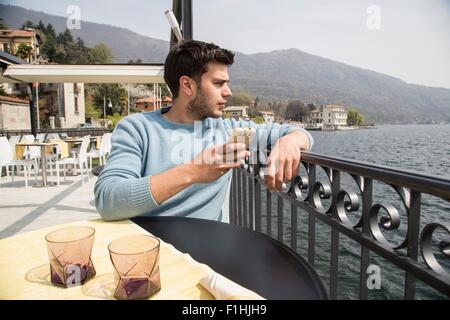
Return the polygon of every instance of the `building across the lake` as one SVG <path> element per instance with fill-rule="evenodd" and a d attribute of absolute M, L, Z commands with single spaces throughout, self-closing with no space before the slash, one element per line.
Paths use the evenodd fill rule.
<path fill-rule="evenodd" d="M 343 106 L 337 105 L 323 105 L 319 109 L 311 111 L 310 116 L 309 124 L 314 127 L 319 128 L 323 130 L 338 130 L 343 129 L 347 127 L 347 112 Z"/>
<path fill-rule="evenodd" d="M 224 108 L 223 112 L 231 117 L 236 119 L 243 118 L 248 118 L 248 106 L 229 106 L 225 108 Z"/>

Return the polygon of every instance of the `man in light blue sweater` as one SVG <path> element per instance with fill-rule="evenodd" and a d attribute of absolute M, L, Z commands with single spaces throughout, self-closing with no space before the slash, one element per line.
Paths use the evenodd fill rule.
<path fill-rule="evenodd" d="M 194 217 L 222 221 L 229 220 L 221 210 L 230 185 L 232 169 L 239 167 L 242 160 L 250 155 L 244 143 L 230 143 L 229 139 L 232 129 L 244 127 L 256 128 L 256 136 L 251 147 L 266 150 L 267 146 L 272 146 L 264 178 L 267 188 L 272 191 L 281 191 L 283 182 L 291 181 L 298 171 L 301 151 L 311 149 L 313 142 L 312 137 L 303 129 L 286 125 L 272 124 L 257 125 L 250 121 L 222 119 L 222 112 L 230 94 L 228 68 L 233 62 L 235 54 L 212 44 L 192 40 L 182 42 L 170 50 L 165 62 L 164 78 L 173 95 L 173 105 L 169 108 L 131 115 L 118 122 L 112 136 L 112 148 L 105 167 L 99 176 L 94 189 L 96 207 L 104 220 L 119 220 L 141 215 Z"/>

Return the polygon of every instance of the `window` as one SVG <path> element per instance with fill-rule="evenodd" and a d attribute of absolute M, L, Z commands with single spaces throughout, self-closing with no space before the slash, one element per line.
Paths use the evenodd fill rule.
<path fill-rule="evenodd" d="M 74 106 L 75 113 L 78 113 L 79 112 L 78 105 L 78 96 L 75 95 Z"/>

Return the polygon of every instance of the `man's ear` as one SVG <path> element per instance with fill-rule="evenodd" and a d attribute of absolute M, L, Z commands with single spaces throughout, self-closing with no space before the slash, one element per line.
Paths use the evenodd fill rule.
<path fill-rule="evenodd" d="M 192 79 L 187 76 L 182 76 L 179 81 L 180 87 L 180 93 L 182 92 L 185 96 L 190 97 L 194 97 L 196 93 L 196 82 Z"/>

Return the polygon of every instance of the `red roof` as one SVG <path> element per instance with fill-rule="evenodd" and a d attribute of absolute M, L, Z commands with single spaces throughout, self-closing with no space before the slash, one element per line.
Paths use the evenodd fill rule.
<path fill-rule="evenodd" d="M 135 104 L 136 103 L 145 103 L 145 102 L 149 103 L 153 103 L 153 97 L 149 96 L 151 97 L 146 97 L 136 100 Z M 162 100 L 162 102 L 170 102 L 173 100 L 169 97 L 164 97 Z M 159 101 L 159 99 L 156 100 Z"/>
<path fill-rule="evenodd" d="M 135 103 L 145 103 L 145 102 L 149 103 L 153 103 L 153 98 L 151 97 L 144 97 L 146 98 L 142 98 L 135 101 Z"/>
<path fill-rule="evenodd" d="M 30 38 L 34 37 L 34 33 L 33 31 L 19 30 L 0 30 L 0 37 L 30 37 Z"/>

